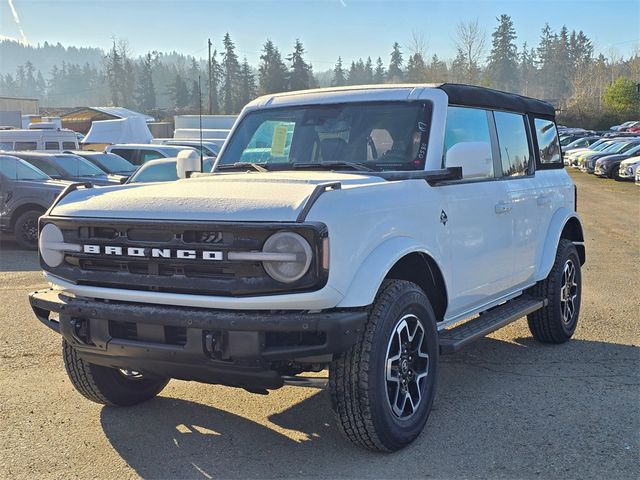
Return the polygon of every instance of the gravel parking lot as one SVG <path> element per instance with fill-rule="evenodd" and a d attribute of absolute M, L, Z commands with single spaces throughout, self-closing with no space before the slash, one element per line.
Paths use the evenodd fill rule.
<path fill-rule="evenodd" d="M 339 436 L 330 409 L 328 395 L 323 391 L 290 387 L 261 396 L 230 388 L 172 380 L 159 398 L 130 409 L 106 408 L 89 402 L 74 391 L 63 370 L 59 337 L 38 323 L 28 306 L 27 293 L 43 285 L 35 253 L 20 251 L 9 237 L 0 242 L 0 477 L 197 478 L 425 478 L 637 478 L 640 474 L 640 241 L 640 187 L 571 172 L 579 188 L 579 207 L 586 233 L 587 250 L 581 318 L 574 340 L 562 346 L 543 346 L 532 341 L 524 318 L 457 354 L 443 358 L 436 401 L 425 432 L 412 447 L 391 455 L 374 454 L 354 448 Z"/>

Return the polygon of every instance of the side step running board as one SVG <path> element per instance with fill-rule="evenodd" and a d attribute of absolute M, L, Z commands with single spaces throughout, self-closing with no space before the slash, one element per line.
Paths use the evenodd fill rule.
<path fill-rule="evenodd" d="M 462 324 L 448 330 L 444 330 L 439 333 L 439 345 L 441 354 L 453 354 L 468 344 L 493 332 L 547 305 L 548 299 L 536 298 L 526 295 L 522 295 L 488 311 L 483 313 L 477 317 Z"/>

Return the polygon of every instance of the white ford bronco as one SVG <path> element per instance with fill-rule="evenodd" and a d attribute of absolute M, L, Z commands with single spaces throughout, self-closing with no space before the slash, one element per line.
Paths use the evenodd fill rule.
<path fill-rule="evenodd" d="M 124 406 L 140 403 L 157 395 L 171 378 L 234 386 L 258 393 L 292 384 L 312 386 L 327 379 L 310 373 L 328 370 L 328 385 L 339 428 L 351 442 L 373 450 L 394 451 L 412 442 L 424 428 L 434 400 L 439 358 L 525 315 L 533 337 L 544 343 L 563 343 L 574 334 L 580 309 L 581 273 L 585 252 L 574 184 L 564 170 L 552 106 L 537 100 L 473 86 L 446 84 L 438 85 L 393 85 L 312 90 L 259 97 L 244 108 L 210 173 L 199 173 L 188 155 L 178 160 L 179 177 L 177 182 L 95 188 L 89 184 L 69 186 L 40 220 L 39 255 L 50 289 L 30 294 L 34 314 L 45 324 L 62 335 L 64 361 L 70 380 L 81 394 L 98 403 Z"/>

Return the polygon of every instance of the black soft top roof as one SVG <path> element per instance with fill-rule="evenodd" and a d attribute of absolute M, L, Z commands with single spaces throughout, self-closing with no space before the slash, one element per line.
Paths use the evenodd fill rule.
<path fill-rule="evenodd" d="M 448 83 L 444 83 L 438 87 L 447 93 L 450 104 L 499 109 L 524 113 L 530 113 L 550 117 L 555 117 L 555 112 L 554 107 L 549 103 L 536 99 L 483 87 L 460 84 Z"/>

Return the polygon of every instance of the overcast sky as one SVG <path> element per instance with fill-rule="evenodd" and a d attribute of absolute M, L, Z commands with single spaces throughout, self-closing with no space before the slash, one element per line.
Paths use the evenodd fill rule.
<path fill-rule="evenodd" d="M 0 0 L 0 36 L 26 40 L 30 44 L 59 42 L 64 45 L 109 47 L 112 36 L 128 40 L 134 53 L 142 54 L 149 50 L 174 51 L 206 58 L 206 39 L 210 36 L 216 48 L 220 49 L 222 36 L 228 31 L 235 43 L 240 57 L 246 56 L 251 63 L 257 64 L 261 47 L 266 38 L 271 38 L 282 51 L 289 53 L 296 38 L 301 39 L 316 70 L 326 70 L 332 66 L 340 54 L 347 62 L 362 57 L 381 55 L 387 64 L 392 42 L 397 41 L 406 48 L 410 45 L 414 31 L 423 37 L 429 55 L 436 53 L 443 58 L 452 58 L 455 54 L 452 40 L 457 22 L 477 19 L 489 36 L 496 24 L 496 17 L 504 12 L 512 17 L 518 34 L 518 47 L 525 41 L 531 46 L 537 44 L 542 26 L 547 21 L 556 32 L 565 23 L 569 29 L 583 30 L 592 39 L 597 50 L 609 55 L 613 49 L 617 54 L 627 57 L 640 47 L 640 0 L 557 0 L 395 1 L 355 1 L 351 0 L 299 1 L 88 0 Z"/>

